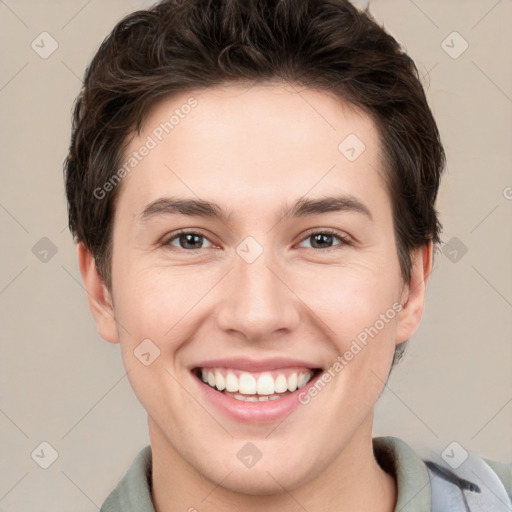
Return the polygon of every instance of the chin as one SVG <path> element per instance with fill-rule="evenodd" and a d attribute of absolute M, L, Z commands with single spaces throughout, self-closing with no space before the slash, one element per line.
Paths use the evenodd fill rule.
<path fill-rule="evenodd" d="M 303 485 L 316 476 L 318 472 L 302 463 L 295 462 L 284 454 L 279 454 L 266 461 L 262 458 L 251 467 L 246 467 L 237 459 L 224 460 L 222 464 L 218 462 L 222 457 L 212 459 L 210 467 L 204 467 L 205 459 L 201 460 L 203 467 L 196 467 L 207 479 L 229 491 L 246 495 L 263 496 L 279 495 L 295 489 Z M 294 459 L 298 459 L 297 452 Z"/>
<path fill-rule="evenodd" d="M 264 467 L 247 469 L 234 468 L 232 473 L 222 482 L 221 486 L 230 491 L 241 494 L 259 496 L 273 496 L 285 493 L 296 488 L 305 483 L 307 474 L 301 475 L 297 474 L 290 468 L 281 465 L 277 467 L 268 469 Z"/>

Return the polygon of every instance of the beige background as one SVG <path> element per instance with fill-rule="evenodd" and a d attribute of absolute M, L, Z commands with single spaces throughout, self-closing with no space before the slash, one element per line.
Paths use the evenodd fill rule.
<path fill-rule="evenodd" d="M 122 16 L 150 2 L 111 0 L 50 1 L 0 0 L 2 63 L 0 72 L 1 150 L 0 226 L 2 231 L 0 288 L 1 334 L 0 383 L 0 511 L 96 511 L 143 445 L 148 443 L 146 418 L 125 377 L 118 347 L 98 338 L 79 275 L 75 251 L 67 225 L 62 169 L 70 134 L 70 112 L 86 66 L 102 40 Z M 410 343 L 406 357 L 395 370 L 377 406 L 374 434 L 399 436 L 416 447 L 423 443 L 443 447 L 455 440 L 464 448 L 501 461 L 512 460 L 512 187 L 512 56 L 512 2 L 508 0 L 373 0 L 370 5 L 375 16 L 405 46 L 425 76 L 428 94 L 448 154 L 448 170 L 441 187 L 439 205 L 446 243 L 456 237 L 468 252 L 453 262 L 453 240 L 437 257 L 429 288 L 423 324 Z M 31 47 L 31 42 L 44 30 L 58 42 L 58 49 L 44 60 Z M 57 450 L 58 459 L 45 471 L 30 456 L 44 440 Z M 456 30 L 470 46 L 455 60 L 444 51 L 441 43 Z M 42 237 L 48 237 L 58 251 L 44 263 L 31 250 Z M 453 52 L 462 49 L 460 37 L 448 39 Z"/>

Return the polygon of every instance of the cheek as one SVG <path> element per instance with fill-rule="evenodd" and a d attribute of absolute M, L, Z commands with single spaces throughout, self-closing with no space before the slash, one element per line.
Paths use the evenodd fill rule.
<path fill-rule="evenodd" d="M 183 285 L 182 281 L 178 279 L 171 283 L 168 276 L 164 276 L 158 271 L 153 269 L 152 271 L 145 271 L 126 276 L 126 285 L 122 291 L 123 297 L 119 313 L 129 327 L 131 337 L 143 336 L 158 339 L 162 339 L 186 313 L 189 308 L 189 296 L 193 294 L 190 289 Z"/>
<path fill-rule="evenodd" d="M 212 304 L 208 293 L 220 278 L 214 274 L 189 268 L 162 268 L 151 266 L 144 267 L 135 265 L 128 267 L 121 286 L 117 288 L 119 301 L 116 307 L 116 316 L 127 329 L 120 332 L 121 346 L 127 362 L 132 360 L 131 354 L 144 339 L 151 339 L 159 349 L 160 355 L 157 365 L 163 365 L 174 374 L 179 371 L 180 361 L 180 348 L 196 335 L 196 329 L 208 320 Z"/>
<path fill-rule="evenodd" d="M 342 349 L 361 333 L 378 322 L 379 331 L 388 332 L 395 322 L 396 313 L 393 307 L 398 297 L 398 273 L 383 272 L 379 273 L 369 268 L 353 268 L 327 269 L 315 272 L 314 278 L 308 280 L 303 276 L 302 292 L 298 294 L 321 321 L 325 328 L 325 334 L 338 344 L 338 350 Z M 387 315 L 385 325 L 381 325 L 381 315 Z"/>
<path fill-rule="evenodd" d="M 154 268 L 150 270 L 126 266 L 122 284 L 116 288 L 118 300 L 116 308 L 116 316 L 125 329 L 120 329 L 120 347 L 123 360 L 133 391 L 151 416 L 157 417 L 163 413 L 169 423 L 166 428 L 173 430 L 173 421 L 178 421 L 174 414 L 178 410 L 182 410 L 188 405 L 182 402 L 188 395 L 183 396 L 175 382 L 176 368 L 180 364 L 176 357 L 180 347 L 191 336 L 187 323 L 188 317 L 187 313 L 193 317 L 191 306 L 198 301 L 184 297 L 191 292 L 182 286 L 182 280 L 173 281 L 171 286 L 170 273 L 165 274 Z M 168 404 L 177 404 L 175 410 Z M 169 400 L 161 400 L 164 395 Z"/>

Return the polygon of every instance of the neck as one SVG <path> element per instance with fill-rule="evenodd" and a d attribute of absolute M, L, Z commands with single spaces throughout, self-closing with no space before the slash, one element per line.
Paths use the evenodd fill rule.
<path fill-rule="evenodd" d="M 285 512 L 299 510 L 307 510 L 311 512 L 322 512 L 364 510 L 370 512 L 394 512 L 396 503 L 397 492 L 395 479 L 379 466 L 373 454 L 372 435 L 373 413 L 363 423 L 343 450 L 317 477 L 303 485 L 289 491 L 283 488 L 283 492 L 271 495 L 248 495 L 229 490 L 229 477 L 222 482 L 214 482 L 208 479 L 187 462 L 169 443 L 162 432 L 152 420 L 148 420 L 152 450 L 152 498 L 156 512 L 198 511 L 206 509 L 211 512 L 219 512 L 228 510 L 243 510 L 247 512 Z"/>

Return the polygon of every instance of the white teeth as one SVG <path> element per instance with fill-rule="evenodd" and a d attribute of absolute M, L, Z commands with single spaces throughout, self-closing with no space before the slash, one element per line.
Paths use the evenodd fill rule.
<path fill-rule="evenodd" d="M 270 395 L 274 394 L 274 380 L 270 373 L 263 373 L 258 379 L 256 388 L 256 392 L 261 395 Z"/>
<path fill-rule="evenodd" d="M 311 378 L 311 373 L 307 373 L 305 374 L 300 374 L 299 378 L 298 379 L 298 386 L 297 386 L 299 389 L 303 387 L 308 383 Z"/>
<path fill-rule="evenodd" d="M 281 398 L 280 396 L 276 394 L 268 396 L 269 395 L 264 395 L 256 397 L 257 396 L 247 396 L 237 393 L 231 396 L 234 398 L 240 401 L 248 401 L 253 402 L 260 401 L 268 401 L 275 400 Z"/>
<path fill-rule="evenodd" d="M 288 388 L 289 391 L 292 392 L 296 390 L 297 388 L 297 374 L 295 373 L 289 376 L 287 380 Z"/>
<path fill-rule="evenodd" d="M 225 380 L 222 374 L 217 370 L 215 373 L 215 387 L 219 390 L 221 391 L 225 389 L 226 385 Z"/>
<path fill-rule="evenodd" d="M 283 374 L 278 374 L 275 379 L 270 372 L 261 373 L 257 378 L 249 372 L 241 372 L 238 377 L 233 371 L 218 369 L 201 368 L 201 380 L 220 391 L 224 391 L 235 394 L 232 398 L 248 401 L 261 401 L 274 400 L 281 397 L 277 395 L 289 392 L 293 392 L 303 387 L 309 382 L 313 375 L 314 371 L 292 373 L 287 377 Z M 258 396 L 248 396 L 250 395 L 260 395 Z"/>
<path fill-rule="evenodd" d="M 236 393 L 238 394 L 233 395 L 233 399 L 234 398 L 238 400 L 243 401 L 255 402 L 259 401 L 258 398 L 259 397 L 251 396 L 246 396 Z"/>
<path fill-rule="evenodd" d="M 246 395 L 255 394 L 256 392 L 256 380 L 251 374 L 247 373 L 242 373 L 239 378 L 239 392 Z"/>
<path fill-rule="evenodd" d="M 230 392 L 237 392 L 239 389 L 238 378 L 232 373 L 228 373 L 225 380 L 225 385 L 226 385 L 225 389 Z"/>
<path fill-rule="evenodd" d="M 288 390 L 288 385 L 286 377 L 282 374 L 279 374 L 274 383 L 274 392 L 277 393 L 282 393 Z"/>
<path fill-rule="evenodd" d="M 302 374 L 299 374 L 297 382 L 297 388 L 299 389 L 303 387 L 306 383 L 305 376 L 305 374 L 300 373 Z"/>

